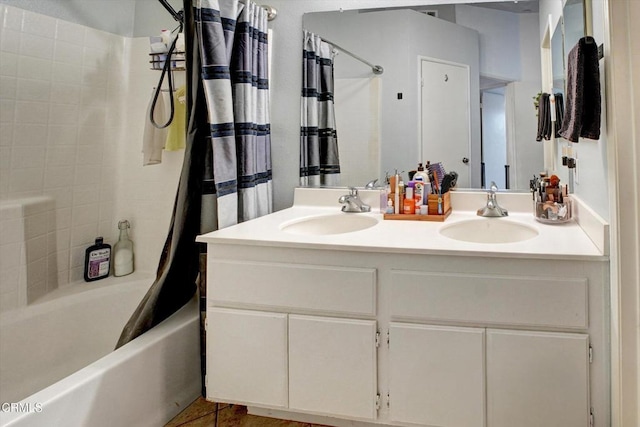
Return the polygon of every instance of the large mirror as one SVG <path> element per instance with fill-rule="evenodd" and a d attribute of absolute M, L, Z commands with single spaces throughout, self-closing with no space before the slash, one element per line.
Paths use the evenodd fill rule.
<path fill-rule="evenodd" d="M 340 47 L 334 60 L 336 126 L 340 151 L 341 185 L 361 186 L 375 178 L 383 180 L 387 172 L 414 170 L 419 162 L 442 162 L 446 171 L 456 171 L 459 175 L 458 187 L 480 188 L 495 180 L 500 188 L 527 189 L 532 176 L 543 170 L 543 147 L 536 139 L 537 118 L 533 99 L 541 89 L 540 32 L 537 0 L 516 2 L 431 5 L 421 7 L 373 9 L 309 13 L 303 16 L 303 28 Z M 385 69 L 381 75 L 374 74 L 371 68 L 348 54 L 345 50 Z"/>
<path fill-rule="evenodd" d="M 584 11 L 585 7 L 584 0 L 566 0 L 562 10 L 562 15 L 564 38 L 563 36 L 564 51 L 566 55 L 579 41 L 579 40 L 587 34 L 585 22 L 585 16 Z"/>

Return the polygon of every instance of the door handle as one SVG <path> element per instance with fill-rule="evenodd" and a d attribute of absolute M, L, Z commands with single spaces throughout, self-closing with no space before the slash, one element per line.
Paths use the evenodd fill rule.
<path fill-rule="evenodd" d="M 462 161 L 464 164 L 468 164 L 469 163 L 469 159 L 467 157 L 463 157 L 462 160 Z"/>

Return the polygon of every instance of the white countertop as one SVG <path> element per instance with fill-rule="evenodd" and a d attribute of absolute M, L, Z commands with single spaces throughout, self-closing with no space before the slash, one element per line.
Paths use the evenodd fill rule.
<path fill-rule="evenodd" d="M 602 253 L 576 221 L 555 225 L 544 224 L 536 221 L 531 212 L 521 212 L 506 200 L 508 196 L 504 194 L 498 196 L 498 201 L 503 199 L 509 211 L 508 218 L 479 218 L 474 211 L 456 209 L 456 200 L 452 199 L 453 213 L 443 222 L 391 220 L 384 220 L 382 214 L 376 212 L 378 204 L 371 203 L 374 208 L 372 213 L 342 213 L 335 192 L 343 194 L 345 190 L 320 190 L 332 193 L 324 200 L 319 200 L 316 206 L 308 205 L 308 197 L 300 197 L 296 192 L 296 201 L 293 207 L 221 230 L 215 231 L 198 237 L 197 241 L 212 244 L 233 244 L 259 246 L 373 252 L 417 254 L 549 259 L 560 260 L 608 260 L 607 256 Z M 492 244 L 464 242 L 446 237 L 438 233 L 441 227 L 470 219 L 477 219 L 489 221 L 500 221 L 505 220 L 525 224 L 538 230 L 538 236 L 521 242 Z M 298 219 L 328 214 L 363 215 L 378 219 L 378 223 L 372 227 L 359 231 L 329 235 L 302 235 L 292 234 L 281 230 L 282 225 Z M 377 191 L 362 197 L 367 202 L 375 201 Z M 520 203 L 530 195 L 519 195 Z M 478 199 L 478 193 L 472 193 L 471 198 Z M 459 206 L 465 206 L 465 202 L 458 202 Z"/>

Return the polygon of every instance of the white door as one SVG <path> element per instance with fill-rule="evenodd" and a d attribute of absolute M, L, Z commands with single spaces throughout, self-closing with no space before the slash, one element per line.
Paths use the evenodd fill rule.
<path fill-rule="evenodd" d="M 349 417 L 368 419 L 376 419 L 377 372 L 376 351 L 375 343 L 376 321 L 327 318 L 297 315 L 290 315 L 289 330 L 289 405 L 291 409 Z"/>
<path fill-rule="evenodd" d="M 209 308 L 207 312 L 206 368 L 207 372 L 207 383 L 206 392 L 207 398 L 215 401 L 283 407 L 287 407 L 288 388 L 287 363 L 287 314 L 261 312 L 216 308 Z"/>
<path fill-rule="evenodd" d="M 422 59 L 421 64 L 421 77 L 422 81 L 421 100 L 421 161 L 442 162 L 446 171 L 455 171 L 459 174 L 457 186 L 463 188 L 471 186 L 470 175 L 470 83 L 469 70 L 467 66 Z"/>
<path fill-rule="evenodd" d="M 581 334 L 497 330 L 488 329 L 487 334 L 487 389 L 488 425 L 492 427 L 588 427 L 590 410 L 589 399 L 588 352 L 589 342 L 588 335 Z"/>
<path fill-rule="evenodd" d="M 390 328 L 389 344 L 390 376 L 390 416 L 393 421 L 425 425 L 455 427 L 479 427 L 485 425 L 485 413 L 484 346 L 484 328 L 467 328 L 391 323 Z"/>

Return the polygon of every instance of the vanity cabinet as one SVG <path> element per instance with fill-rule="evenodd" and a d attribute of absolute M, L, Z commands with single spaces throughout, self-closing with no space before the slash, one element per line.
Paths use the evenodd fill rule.
<path fill-rule="evenodd" d="M 524 427 L 587 427 L 592 420 L 597 427 L 610 425 L 607 334 L 607 263 L 595 261 L 532 259 L 468 256 L 448 256 L 285 247 L 265 248 L 242 244 L 209 244 L 207 298 L 207 399 L 248 405 L 251 413 L 318 424 L 359 426 Z"/>
<path fill-rule="evenodd" d="M 590 415 L 589 392 L 589 335 L 585 333 L 554 332 L 564 330 L 586 331 L 588 327 L 588 278 L 517 276 L 486 274 L 444 273 L 406 270 L 395 270 L 390 274 L 394 285 L 391 290 L 391 318 L 413 322 L 472 324 L 486 328 L 468 329 L 391 323 L 390 331 L 391 389 L 394 397 L 394 383 L 409 384 L 411 374 L 394 378 L 394 364 L 404 364 L 406 356 L 395 345 L 404 350 L 410 341 L 422 342 L 423 363 L 416 357 L 412 365 L 424 374 L 414 390 L 416 402 L 428 402 L 415 417 L 407 418 L 412 408 L 399 408 L 400 415 L 395 416 L 395 398 L 391 413 L 395 420 L 429 425 L 484 426 L 486 401 L 486 425 L 493 427 L 564 427 L 588 425 Z M 433 389 L 426 389 L 422 381 L 427 381 Z M 460 419 L 453 419 L 461 414 L 466 415 Z M 407 330 L 413 331 L 409 340 Z"/>
<path fill-rule="evenodd" d="M 313 316 L 289 315 L 289 408 L 297 410 L 373 420 L 376 416 L 376 406 L 375 397 L 377 392 L 376 321 L 327 318 Z"/>
<path fill-rule="evenodd" d="M 389 329 L 389 373 L 390 419 L 398 422 L 438 426 L 475 427 L 483 425 L 485 417 L 484 395 L 485 391 L 484 360 L 484 330 L 477 328 L 445 327 L 426 325 L 391 323 Z"/>
<path fill-rule="evenodd" d="M 485 416 L 489 427 L 549 427 L 586 426 L 589 422 L 589 339 L 587 334 L 576 334 L 503 330 L 392 323 L 390 327 L 389 362 L 390 394 L 393 398 L 390 413 L 390 420 L 421 425 L 468 427 L 485 425 Z"/>
<path fill-rule="evenodd" d="M 363 419 L 375 419 L 377 412 L 377 371 L 376 275 L 375 269 L 305 264 L 271 263 L 215 259 L 208 262 L 207 354 L 207 396 L 210 400 L 295 410 L 312 413 Z"/>
<path fill-rule="evenodd" d="M 515 426 L 528 427 L 549 426 L 547 427 L 584 426 L 589 425 L 590 412 L 589 397 L 589 337 L 585 334 L 578 334 L 499 330 L 487 330 L 487 390 L 488 424 L 493 427 L 510 427 Z"/>
<path fill-rule="evenodd" d="M 287 314 L 219 308 L 208 308 L 207 313 L 207 325 L 216 325 L 215 332 L 207 334 L 207 396 L 215 401 L 242 402 L 249 404 L 286 408 L 288 405 Z"/>

